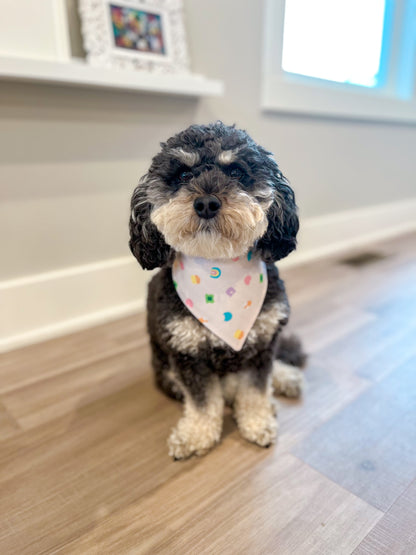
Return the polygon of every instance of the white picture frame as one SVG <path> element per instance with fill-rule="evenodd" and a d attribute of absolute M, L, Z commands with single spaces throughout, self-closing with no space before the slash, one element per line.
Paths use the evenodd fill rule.
<path fill-rule="evenodd" d="M 95 66 L 122 69 L 139 70 L 157 73 L 189 73 L 189 61 L 184 22 L 182 0 L 80 0 L 79 7 L 83 40 L 88 62 Z"/>
<path fill-rule="evenodd" d="M 11 0 L 0 0 L 0 41 L 0 56 L 68 62 L 71 56 L 70 49 L 67 10 L 66 0 L 22 0 L 18 2 Z"/>

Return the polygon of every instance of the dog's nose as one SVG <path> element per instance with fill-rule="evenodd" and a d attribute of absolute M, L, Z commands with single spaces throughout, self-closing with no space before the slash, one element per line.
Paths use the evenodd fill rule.
<path fill-rule="evenodd" d="M 221 207 L 221 201 L 216 197 L 212 195 L 206 195 L 208 196 L 198 197 L 194 202 L 194 208 L 198 216 L 205 219 L 210 219 L 215 217 Z"/>

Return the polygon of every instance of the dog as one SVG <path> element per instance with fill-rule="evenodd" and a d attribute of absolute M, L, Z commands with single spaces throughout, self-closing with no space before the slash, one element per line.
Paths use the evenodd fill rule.
<path fill-rule="evenodd" d="M 130 250 L 144 269 L 162 268 L 150 281 L 148 290 L 147 321 L 156 384 L 165 394 L 184 403 L 183 415 L 168 438 L 169 455 L 176 460 L 207 453 L 221 438 L 224 404 L 231 405 L 240 433 L 246 440 L 266 448 L 276 441 L 277 423 L 272 391 L 294 397 L 301 395 L 302 375 L 299 369 L 305 364 L 305 357 L 298 339 L 281 337 L 281 331 L 288 321 L 290 309 L 284 286 L 275 263 L 295 249 L 299 223 L 294 193 L 271 153 L 258 144 L 243 130 L 217 122 L 209 125 L 193 125 L 162 143 L 160 152 L 153 158 L 150 168 L 134 191 L 131 202 L 130 233 Z M 236 286 L 220 280 L 227 274 L 233 276 Z M 182 275 L 183 288 L 182 295 L 177 287 Z M 197 308 L 192 297 L 201 296 Z M 237 323 L 233 309 L 241 313 Z M 211 319 L 218 328 L 209 328 Z"/>

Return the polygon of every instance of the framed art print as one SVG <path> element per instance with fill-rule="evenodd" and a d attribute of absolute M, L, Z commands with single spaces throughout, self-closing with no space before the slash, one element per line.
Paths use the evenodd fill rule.
<path fill-rule="evenodd" d="M 189 64 L 183 17 L 182 0 L 80 0 L 79 5 L 84 45 L 89 63 L 98 66 L 143 70 L 161 73 L 189 72 Z"/>

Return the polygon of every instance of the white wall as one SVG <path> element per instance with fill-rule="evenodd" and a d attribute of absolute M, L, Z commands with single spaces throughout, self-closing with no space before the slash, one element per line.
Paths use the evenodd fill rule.
<path fill-rule="evenodd" d="M 146 171 L 151 157 L 159 147 L 159 142 L 181 127 L 195 119 L 195 101 L 180 98 L 85 90 L 70 88 L 4 83 L 0 86 L 0 177 L 2 201 L 0 211 L 0 249 L 2 253 L 1 278 L 8 279 L 128 254 L 127 243 L 127 227 L 129 211 L 129 197 L 140 176 Z"/>
<path fill-rule="evenodd" d="M 49 272 L 76 266 L 79 277 L 87 264 L 129 257 L 127 228 L 129 197 L 140 175 L 144 173 L 161 140 L 193 122 L 208 122 L 219 118 L 245 128 L 259 141 L 273 151 L 295 189 L 304 220 L 340 211 L 416 198 L 415 164 L 416 126 L 321 119 L 262 113 L 259 108 L 262 37 L 262 3 L 257 0 L 186 0 L 187 24 L 193 71 L 225 81 L 226 93 L 223 98 L 196 100 L 147 95 L 7 83 L 0 84 L 0 243 L 1 259 L 0 280 L 8 280 L 3 289 L 8 301 L 21 298 L 22 277 L 48 284 Z M 19 337 L 36 338 L 36 329 L 64 323 L 67 314 L 76 327 L 86 314 L 82 306 L 67 313 L 64 304 L 54 317 L 42 317 L 42 306 L 38 308 L 39 320 L 26 318 L 23 313 L 10 326 L 10 317 L 5 324 L 3 334 L 19 344 Z M 132 264 L 129 268 L 129 287 L 122 281 L 113 284 L 120 289 L 119 305 L 137 306 L 137 299 L 143 297 L 143 273 Z M 109 301 L 107 293 L 87 312 L 107 313 L 118 299 L 116 291 Z M 59 303 L 64 294 L 60 288 L 54 297 L 40 299 L 39 303 Z M 97 280 L 106 279 L 105 265 Z M 77 304 L 75 298 L 70 301 L 71 308 Z"/>

